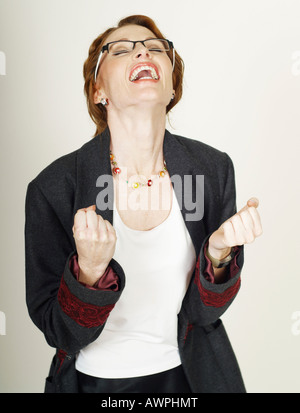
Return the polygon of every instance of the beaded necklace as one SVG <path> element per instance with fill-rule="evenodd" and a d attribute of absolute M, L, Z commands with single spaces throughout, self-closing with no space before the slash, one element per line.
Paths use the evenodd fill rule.
<path fill-rule="evenodd" d="M 130 185 L 128 180 L 125 180 L 127 184 L 134 189 L 138 189 L 137 188 L 146 186 L 150 187 L 154 184 L 152 179 L 147 179 L 147 182 L 135 181 L 131 184 Z M 112 170 L 113 174 L 118 175 L 121 173 L 121 169 L 119 168 L 114 156 L 112 152 L 110 150 L 110 159 L 112 166 Z M 161 178 L 165 177 L 165 175 L 167 171 L 166 165 L 166 161 L 164 159 L 164 168 L 158 172 L 160 173 L 154 176 Z"/>

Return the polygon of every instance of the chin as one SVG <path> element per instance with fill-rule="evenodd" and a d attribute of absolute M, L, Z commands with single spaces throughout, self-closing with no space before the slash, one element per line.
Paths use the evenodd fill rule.
<path fill-rule="evenodd" d="M 140 90 L 139 93 L 134 94 L 138 103 L 141 103 L 157 105 L 168 105 L 168 103 L 166 97 L 159 93 L 157 93 L 157 90 L 149 89 L 148 90 L 144 89 L 145 90 Z"/>
<path fill-rule="evenodd" d="M 161 107 L 162 108 L 164 108 L 169 104 L 164 101 L 166 100 L 145 98 L 143 100 L 142 98 L 134 105 L 142 108 L 142 107 L 150 109 L 153 108 L 153 109 Z"/>

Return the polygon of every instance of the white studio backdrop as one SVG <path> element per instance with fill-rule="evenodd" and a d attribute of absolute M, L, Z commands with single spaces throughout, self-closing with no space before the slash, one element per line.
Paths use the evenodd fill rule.
<path fill-rule="evenodd" d="M 238 210 L 252 195 L 259 198 L 264 234 L 252 244 L 245 247 L 245 262 L 240 293 L 228 311 L 222 318 L 239 361 L 248 393 L 300 392 L 300 320 L 299 225 L 300 58 L 300 0 L 163 0 L 153 0 L 146 5 L 139 1 L 65 0 L 0 0 L 0 63 L 1 193 L 0 216 L 1 221 L 0 352 L 0 393 L 42 392 L 54 350 L 48 346 L 42 334 L 29 319 L 25 302 L 24 239 L 24 204 L 27 185 L 40 171 L 55 159 L 78 148 L 93 136 L 95 128 L 87 112 L 83 88 L 82 67 L 92 41 L 108 27 L 115 26 L 120 19 L 131 14 L 144 14 L 153 18 L 165 36 L 173 41 L 186 66 L 183 99 L 172 112 L 168 129 L 173 133 L 200 140 L 229 154 L 235 165 Z"/>

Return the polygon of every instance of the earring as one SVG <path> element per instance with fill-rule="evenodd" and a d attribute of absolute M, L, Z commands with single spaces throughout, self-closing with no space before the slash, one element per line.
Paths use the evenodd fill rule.
<path fill-rule="evenodd" d="M 175 97 L 175 93 L 173 92 L 172 94 L 171 101 L 173 101 Z"/>
<path fill-rule="evenodd" d="M 100 101 L 100 103 L 104 106 L 108 105 L 108 103 L 106 99 L 104 98 L 103 97 Z"/>

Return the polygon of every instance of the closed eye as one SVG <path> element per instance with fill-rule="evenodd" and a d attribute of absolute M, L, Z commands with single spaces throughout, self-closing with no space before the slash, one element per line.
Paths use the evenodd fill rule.
<path fill-rule="evenodd" d="M 154 48 L 150 48 L 149 51 L 153 52 L 157 52 L 161 53 L 165 51 L 160 49 Z"/>
<path fill-rule="evenodd" d="M 130 52 L 127 50 L 123 50 L 121 51 L 115 52 L 114 51 L 113 56 L 117 56 L 122 54 L 126 54 Z"/>

